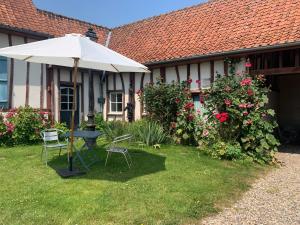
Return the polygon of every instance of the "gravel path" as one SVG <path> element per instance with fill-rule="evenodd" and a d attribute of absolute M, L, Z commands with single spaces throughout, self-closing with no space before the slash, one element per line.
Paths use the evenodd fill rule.
<path fill-rule="evenodd" d="M 220 214 L 210 217 L 204 219 L 200 224 L 211 225 L 247 225 L 293 225 L 300 225 L 300 147 L 286 147 L 284 152 L 278 153 L 277 157 L 282 164 L 280 168 L 276 169 L 254 183 L 251 189 L 243 195 L 242 199 L 229 208 L 224 209 Z"/>

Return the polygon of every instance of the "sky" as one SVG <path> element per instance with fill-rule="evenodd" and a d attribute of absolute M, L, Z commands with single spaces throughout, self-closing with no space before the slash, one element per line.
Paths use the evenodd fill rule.
<path fill-rule="evenodd" d="M 130 23 L 139 20 L 164 13 L 205 2 L 208 0 L 32 0 L 38 8 L 82 20 L 111 28 Z"/>

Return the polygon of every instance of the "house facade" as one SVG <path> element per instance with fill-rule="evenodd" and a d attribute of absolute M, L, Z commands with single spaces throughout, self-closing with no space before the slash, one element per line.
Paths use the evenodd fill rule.
<path fill-rule="evenodd" d="M 189 79 L 202 81 L 200 86 L 194 81 L 191 86 L 194 102 L 200 102 L 200 89 L 209 87 L 214 80 L 217 73 L 227 75 L 229 66 L 224 59 L 232 59 L 236 61 L 235 67 L 237 72 L 245 71 L 245 60 L 250 60 L 253 65 L 250 72 L 254 75 L 259 74 L 268 75 L 268 81 L 272 86 L 272 92 L 270 96 L 271 104 L 278 114 L 278 122 L 283 127 L 292 127 L 300 130 L 300 102 L 296 99 L 300 92 L 300 56 L 300 0 L 279 0 L 275 3 L 271 0 L 214 0 L 191 7 L 150 18 L 112 29 L 45 11 L 36 8 L 31 0 L 0 0 L 0 47 L 6 47 L 56 37 L 62 36 L 68 33 L 78 33 L 85 34 L 90 31 L 94 36 L 94 40 L 126 56 L 146 65 L 151 70 L 151 74 L 133 73 L 107 73 L 102 71 L 80 70 L 78 77 L 78 100 L 76 117 L 78 123 L 86 117 L 91 107 L 97 112 L 103 113 L 105 120 L 127 120 L 127 111 L 123 111 L 128 103 L 132 103 L 134 107 L 134 119 L 140 119 L 144 112 L 143 106 L 139 101 L 136 92 L 144 87 L 148 83 L 160 79 L 165 82 L 180 81 Z M 71 74 L 71 69 L 57 66 L 28 63 L 1 57 L 0 62 L 0 106 L 5 110 L 21 106 L 30 106 L 48 111 L 54 120 L 68 123 L 73 97 Z"/>

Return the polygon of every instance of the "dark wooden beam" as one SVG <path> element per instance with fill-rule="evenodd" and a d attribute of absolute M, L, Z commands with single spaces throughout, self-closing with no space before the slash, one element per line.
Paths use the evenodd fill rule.
<path fill-rule="evenodd" d="M 117 89 L 116 86 L 116 73 L 113 73 L 113 89 L 116 90 Z"/>
<path fill-rule="evenodd" d="M 268 69 L 258 70 L 254 70 L 251 72 L 255 75 L 259 74 L 270 75 L 279 75 L 292 74 L 296 74 L 300 73 L 300 67 L 286 67 L 282 68 L 276 68 Z"/>
<path fill-rule="evenodd" d="M 228 62 L 226 61 L 224 61 L 224 75 L 227 76 L 228 76 Z"/>
<path fill-rule="evenodd" d="M 25 106 L 28 106 L 29 104 L 29 93 L 30 89 L 29 91 L 30 87 L 29 85 L 30 73 L 30 64 L 28 61 L 26 64 L 26 84 L 25 99 Z M 24 42 L 25 44 L 29 42 L 28 41 L 27 37 L 24 37 Z"/>
<path fill-rule="evenodd" d="M 191 75 L 190 72 L 190 64 L 187 64 L 187 80 L 189 80 Z"/>
<path fill-rule="evenodd" d="M 82 120 L 84 120 L 84 72 L 81 72 L 81 106 Z"/>
<path fill-rule="evenodd" d="M 125 110 L 124 112 L 125 106 L 125 85 L 123 75 L 122 73 L 119 73 L 120 78 L 122 86 L 122 94 L 123 92 L 122 97 L 122 120 L 125 121 Z"/>
<path fill-rule="evenodd" d="M 199 84 L 198 82 L 198 88 L 201 89 L 201 63 L 198 63 L 197 65 L 198 79 L 200 82 Z"/>
<path fill-rule="evenodd" d="M 153 84 L 154 83 L 153 74 L 153 70 L 151 70 L 150 77 L 150 83 Z"/>
<path fill-rule="evenodd" d="M 40 108 L 42 109 L 44 106 L 44 64 L 41 64 L 41 68 L 40 79 Z"/>
<path fill-rule="evenodd" d="M 161 67 L 160 70 L 160 77 L 162 82 L 166 82 L 166 68 L 165 67 Z"/>
<path fill-rule="evenodd" d="M 61 77 L 61 72 L 60 68 L 57 68 L 57 82 L 58 94 L 57 98 L 58 106 L 58 122 L 60 122 L 61 105 L 61 101 L 60 97 L 61 99 L 60 87 L 61 81 L 60 83 Z"/>
<path fill-rule="evenodd" d="M 210 74 L 211 78 L 210 76 L 211 79 L 211 83 L 213 83 L 215 79 L 214 72 L 214 62 L 212 59 L 210 62 Z"/>
<path fill-rule="evenodd" d="M 106 116 L 106 121 L 108 121 L 108 117 L 110 108 L 109 95 L 109 81 L 108 76 L 111 74 L 109 73 L 105 75 L 107 76 L 105 78 L 106 88 L 106 114 L 105 112 Z"/>
<path fill-rule="evenodd" d="M 13 106 L 12 102 L 13 100 L 13 90 L 14 84 L 13 86 L 14 80 L 14 59 L 11 58 L 10 61 L 10 71 L 9 88 L 9 93 L 8 106 L 10 110 Z M 12 36 L 13 35 L 9 34 L 8 35 L 9 46 L 12 46 Z"/>
<path fill-rule="evenodd" d="M 300 65 L 300 50 L 299 49 L 295 51 L 295 67 L 299 67 Z"/>
<path fill-rule="evenodd" d="M 181 79 L 180 80 L 180 75 L 178 65 L 176 65 L 175 68 L 177 78 L 177 82 L 180 83 Z"/>

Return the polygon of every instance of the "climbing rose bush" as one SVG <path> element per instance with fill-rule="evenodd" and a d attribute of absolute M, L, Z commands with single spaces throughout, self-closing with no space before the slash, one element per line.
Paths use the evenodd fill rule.
<path fill-rule="evenodd" d="M 50 128 L 50 121 L 48 117 L 47 112 L 41 112 L 32 108 L 28 107 L 21 107 L 16 109 L 12 109 L 6 113 L 0 113 L 0 145 L 17 145 L 34 144 L 41 141 L 40 132 L 45 129 Z"/>
<path fill-rule="evenodd" d="M 148 83 L 142 90 L 138 90 L 137 93 L 141 102 L 145 107 L 148 117 L 152 120 L 158 122 L 163 126 L 165 131 L 169 133 L 170 126 L 174 126 L 174 122 L 175 124 L 177 119 L 177 114 L 186 102 L 187 92 L 186 94 L 188 84 L 186 81 L 179 83 L 175 82 L 168 84 L 159 81 L 155 84 Z"/>
<path fill-rule="evenodd" d="M 269 162 L 274 160 L 274 154 L 277 150 L 279 143 L 274 134 L 274 129 L 278 126 L 274 119 L 275 115 L 274 109 L 267 109 L 269 88 L 265 87 L 265 77 L 261 75 L 253 77 L 247 74 L 238 75 L 232 74 L 228 76 L 221 76 L 219 75 L 209 90 L 204 91 L 205 101 L 205 105 L 207 112 L 205 116 L 207 125 L 202 128 L 198 128 L 197 137 L 199 144 L 212 147 L 217 150 L 213 152 L 214 156 L 221 146 L 222 151 L 217 154 L 220 158 L 227 158 L 226 149 L 230 150 L 233 156 L 248 156 L 258 162 Z M 219 147 L 215 144 L 217 140 L 223 143 Z M 224 143 L 229 143 L 231 147 L 225 148 Z M 241 146 L 236 148 L 238 152 L 233 152 L 234 146 Z M 214 135 L 213 139 L 210 134 Z"/>

